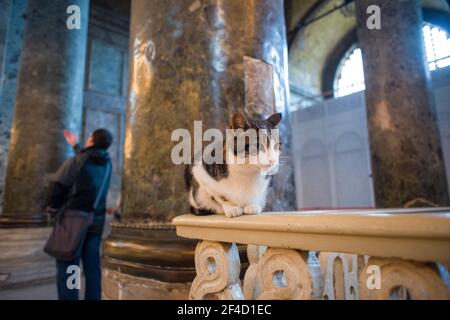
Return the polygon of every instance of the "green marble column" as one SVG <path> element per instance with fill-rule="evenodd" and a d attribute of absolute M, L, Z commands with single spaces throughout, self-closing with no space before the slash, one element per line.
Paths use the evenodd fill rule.
<path fill-rule="evenodd" d="M 122 222 L 113 226 L 112 235 L 104 245 L 104 293 L 107 298 L 135 298 L 133 291 L 140 286 L 142 298 L 159 298 L 164 291 L 166 298 L 187 298 L 189 283 L 194 278 L 193 242 L 177 238 L 170 222 L 175 216 L 188 213 L 188 205 L 183 176 L 184 167 L 173 164 L 170 157 L 174 143 L 170 140 L 172 131 L 178 128 L 185 128 L 193 132 L 193 121 L 203 120 L 203 129 L 214 128 L 225 129 L 233 111 L 245 110 L 252 114 L 268 114 L 278 111 L 284 114 L 282 135 L 288 156 L 290 132 L 287 114 L 287 55 L 283 0 L 234 1 L 202 0 L 181 1 L 177 0 L 159 1 L 132 0 L 132 8 L 130 49 L 131 53 L 129 98 L 124 156 L 122 203 Z M 292 171 L 278 174 L 268 208 L 293 209 L 295 203 Z"/>
<path fill-rule="evenodd" d="M 430 75 L 426 63 L 422 31 L 423 19 L 419 0 L 359 0 L 355 2 L 359 41 L 363 52 L 369 137 L 376 206 L 383 207 L 448 206 L 449 202 L 445 170 L 441 148 L 440 138 L 436 121 L 432 115 L 434 105 L 432 93 L 430 89 Z M 370 15 L 366 13 L 370 5 L 377 5 L 381 10 L 381 29 L 370 30 L 367 26 L 366 22 Z"/>
<path fill-rule="evenodd" d="M 83 87 L 87 39 L 89 0 L 84 0 L 29 0 L 26 12 L 26 20 L 13 120 L 4 195 L 3 213 L 0 217 L 0 225 L 4 227 L 22 227 L 47 225 L 47 219 L 44 213 L 47 181 L 50 174 L 55 171 L 72 152 L 62 136 L 63 129 L 78 131 L 81 125 Z M 69 30 L 66 25 L 66 21 L 69 16 L 66 12 L 69 5 L 76 5 L 80 8 L 81 18 L 81 30 Z"/>
<path fill-rule="evenodd" d="M 7 27 L 3 51 L 3 64 L 0 68 L 1 69 L 0 78 L 0 169 L 0 212 L 2 212 L 3 195 L 9 146 L 12 121 L 18 75 L 19 64 L 22 46 L 22 39 L 25 23 L 25 16 L 27 0 L 17 0 L 15 1 L 10 1 L 10 9 L 3 13 L 7 18 L 4 22 Z"/>

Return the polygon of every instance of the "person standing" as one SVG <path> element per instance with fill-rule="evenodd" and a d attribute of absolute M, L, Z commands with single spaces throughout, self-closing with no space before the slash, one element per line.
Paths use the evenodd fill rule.
<path fill-rule="evenodd" d="M 47 203 L 49 212 L 54 213 L 59 212 L 61 208 L 79 210 L 93 213 L 93 222 L 88 228 L 86 236 L 80 245 L 75 258 L 71 261 L 56 259 L 57 275 L 57 283 L 58 299 L 63 300 L 79 300 L 80 286 L 70 286 L 68 281 L 82 261 L 86 281 L 85 288 L 85 300 L 101 300 L 101 267 L 100 248 L 105 219 L 107 197 L 111 176 L 111 160 L 107 150 L 112 145 L 113 137 L 107 129 L 96 129 L 89 137 L 83 149 L 77 147 L 76 140 L 73 145 L 65 132 L 66 140 L 76 149 L 76 155 L 66 160 L 56 173 L 51 179 Z M 94 206 L 98 196 L 98 204 L 94 209 Z M 104 180 L 106 184 L 102 187 Z M 77 283 L 81 283 L 80 278 Z"/>

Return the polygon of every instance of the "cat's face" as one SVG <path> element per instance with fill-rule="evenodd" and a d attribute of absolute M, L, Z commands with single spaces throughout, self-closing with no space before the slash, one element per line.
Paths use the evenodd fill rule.
<path fill-rule="evenodd" d="M 281 113 L 277 113 L 272 115 L 266 119 L 260 120 L 254 120 L 250 119 L 240 112 L 236 112 L 232 117 L 231 128 L 234 134 L 233 151 L 231 155 L 233 163 L 241 164 L 260 171 L 263 174 L 274 174 L 278 171 L 280 152 L 281 154 L 281 144 L 277 127 L 280 122 L 282 117 Z"/>

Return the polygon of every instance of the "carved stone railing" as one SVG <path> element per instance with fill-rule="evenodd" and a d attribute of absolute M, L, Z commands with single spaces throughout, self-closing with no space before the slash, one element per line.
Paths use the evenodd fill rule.
<path fill-rule="evenodd" d="M 449 284 L 450 248 L 450 208 L 414 209 L 347 211 L 324 211 L 265 213 L 261 215 L 245 216 L 231 219 L 220 215 L 201 217 L 190 215 L 177 216 L 173 221 L 179 236 L 199 240 L 195 254 L 196 277 L 190 291 L 190 299 L 450 299 Z M 241 267 L 238 249 L 235 243 L 247 245 L 247 254 L 250 264 L 245 273 L 244 278 L 240 277 Z"/>

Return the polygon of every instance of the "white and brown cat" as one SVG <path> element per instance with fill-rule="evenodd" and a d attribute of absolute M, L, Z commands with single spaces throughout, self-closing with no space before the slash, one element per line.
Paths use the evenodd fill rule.
<path fill-rule="evenodd" d="M 273 173 L 277 171 L 279 164 L 279 157 L 281 150 L 281 145 L 278 134 L 274 134 L 277 126 L 280 122 L 282 117 L 281 113 L 274 114 L 266 119 L 260 120 L 250 119 L 240 111 L 232 115 L 230 130 L 244 132 L 251 129 L 258 133 L 258 138 L 253 142 L 245 140 L 244 153 L 245 158 L 249 158 L 253 150 L 257 150 L 258 156 L 263 156 L 268 160 L 263 163 L 251 163 L 247 161 L 243 164 L 238 164 L 237 140 L 234 138 L 234 146 L 231 153 L 231 158 L 224 157 L 224 163 L 207 164 L 203 162 L 187 166 L 185 172 L 185 179 L 190 203 L 191 213 L 198 215 L 224 214 L 228 217 L 235 217 L 245 214 L 260 214 L 265 207 L 267 194 Z M 266 138 L 265 143 L 260 143 L 260 136 Z"/>

